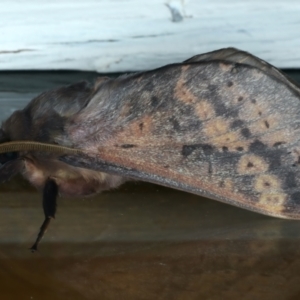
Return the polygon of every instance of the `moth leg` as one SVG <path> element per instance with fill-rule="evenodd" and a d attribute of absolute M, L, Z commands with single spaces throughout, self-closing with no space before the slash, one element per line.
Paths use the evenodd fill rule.
<path fill-rule="evenodd" d="M 43 237 L 49 225 L 52 218 L 55 218 L 55 216 L 57 204 L 56 200 L 58 195 L 58 187 L 56 183 L 53 179 L 48 178 L 48 179 L 45 184 L 43 191 L 43 207 L 45 218 L 44 222 L 43 222 L 39 232 L 36 240 L 34 244 L 30 249 L 33 252 L 35 252 L 39 243 Z"/>

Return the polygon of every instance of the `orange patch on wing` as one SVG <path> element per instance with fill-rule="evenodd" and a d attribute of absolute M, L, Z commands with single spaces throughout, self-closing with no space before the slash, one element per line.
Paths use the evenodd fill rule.
<path fill-rule="evenodd" d="M 190 67 L 190 65 L 183 65 L 181 68 L 182 73 L 186 72 Z"/>
<path fill-rule="evenodd" d="M 113 146 L 123 144 L 137 144 L 141 145 L 142 144 L 151 143 L 151 139 L 153 136 L 153 118 L 149 115 L 147 115 L 135 121 L 130 123 L 126 126 L 123 127 L 123 130 L 112 136 L 111 139 L 105 142 L 105 146 Z"/>
<path fill-rule="evenodd" d="M 224 182 L 224 185 L 225 189 L 231 192 L 235 191 L 234 190 L 234 184 L 232 180 L 228 178 L 226 178 Z"/>
<path fill-rule="evenodd" d="M 137 121 L 130 124 L 128 124 L 126 131 L 127 132 L 129 136 L 133 136 L 133 138 L 138 137 L 144 137 L 148 138 L 152 136 L 153 122 L 153 118 L 149 115 L 147 115 Z"/>
<path fill-rule="evenodd" d="M 264 159 L 256 155 L 248 154 L 250 155 L 246 155 L 242 156 L 238 163 L 237 170 L 238 173 L 243 175 L 250 174 L 255 174 L 265 172 L 267 171 L 269 166 L 264 160 Z"/>
<path fill-rule="evenodd" d="M 272 147 L 277 143 L 290 143 L 296 140 L 295 132 L 292 132 L 289 128 L 285 128 L 271 133 L 269 133 L 261 137 L 260 139 L 263 143 L 269 145 L 267 146 Z"/>
<path fill-rule="evenodd" d="M 204 123 L 203 132 L 205 136 L 208 143 L 220 149 L 226 147 L 228 151 L 236 152 L 237 151 L 243 151 L 247 150 L 250 142 L 250 140 L 242 140 L 240 134 L 236 131 L 231 131 L 230 126 L 229 128 L 228 123 L 225 119 L 219 118 L 214 118 Z"/>
<path fill-rule="evenodd" d="M 278 121 L 279 121 L 277 116 L 269 116 L 265 118 L 263 118 L 263 117 L 255 122 L 250 124 L 248 126 L 252 134 L 260 134 L 268 131 L 269 130 L 273 130 L 277 127 L 279 123 Z"/>
<path fill-rule="evenodd" d="M 228 146 L 226 147 L 232 146 L 236 146 L 236 144 L 235 142 L 239 141 L 239 135 L 235 132 L 229 132 L 222 135 L 214 137 L 213 135 L 209 140 L 217 147 L 219 147 Z M 232 144 L 235 143 L 235 145 Z"/>
<path fill-rule="evenodd" d="M 281 212 L 284 207 L 284 203 L 285 204 L 287 199 L 287 195 L 283 193 L 264 193 L 260 196 L 259 201 L 259 205 L 261 206 L 265 206 L 266 211 L 267 210 L 270 210 L 276 212 Z"/>
<path fill-rule="evenodd" d="M 226 133 L 230 134 L 229 129 L 228 123 L 225 119 L 221 118 L 215 118 L 215 119 L 207 121 L 204 125 L 204 126 L 203 130 L 206 136 L 210 139 L 214 139 L 214 138 Z"/>
<path fill-rule="evenodd" d="M 206 120 L 215 117 L 215 111 L 212 105 L 212 104 L 207 101 L 203 100 L 199 100 L 201 101 L 196 104 L 195 105 L 195 112 L 198 117 L 202 120 Z"/>
<path fill-rule="evenodd" d="M 180 78 L 177 83 L 175 87 L 174 95 L 176 99 L 185 103 L 188 104 L 196 103 L 197 101 L 197 97 L 187 88 L 185 84 L 185 80 L 182 78 Z"/>
<path fill-rule="evenodd" d="M 281 190 L 281 183 L 280 181 L 276 176 L 268 174 L 261 174 L 263 175 L 258 176 L 255 181 L 254 187 L 257 192 L 268 193 L 269 193 L 272 191 Z"/>
<path fill-rule="evenodd" d="M 213 138 L 209 139 L 209 143 L 220 149 L 224 147 L 226 147 L 229 151 L 233 152 L 238 151 L 243 151 L 248 149 L 249 142 L 247 141 L 241 141 L 239 135 L 235 132 L 230 132 L 223 135 Z"/>
<path fill-rule="evenodd" d="M 239 117 L 246 122 L 250 122 L 253 120 L 258 120 L 260 121 L 264 119 L 262 118 L 267 118 L 267 117 L 272 114 L 270 112 L 271 108 L 265 100 L 255 99 L 250 99 L 250 101 L 245 101 L 244 104 L 239 111 Z"/>

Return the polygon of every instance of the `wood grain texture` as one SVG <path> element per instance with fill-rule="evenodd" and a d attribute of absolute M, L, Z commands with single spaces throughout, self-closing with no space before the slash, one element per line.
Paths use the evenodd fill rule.
<path fill-rule="evenodd" d="M 68 299 L 111 300 L 115 299 L 134 300 L 145 299 L 175 300 L 264 299 L 297 300 L 300 294 L 299 281 L 300 255 L 299 222 L 271 218 L 181 192 L 151 185 L 141 184 L 128 185 L 118 190 L 87 199 L 59 199 L 59 216 L 53 223 L 38 252 L 33 255 L 28 249 L 37 231 L 37 226 L 42 219 L 39 194 L 23 189 L 24 183 L 15 181 L 15 185 L 10 191 L 1 186 L 0 199 L 0 277 L 1 299 Z M 18 193 L 14 187 L 19 186 Z"/>
<path fill-rule="evenodd" d="M 72 69 L 105 72 L 135 71 L 154 68 L 164 64 L 181 61 L 197 54 L 224 47 L 233 46 L 250 52 L 281 68 L 289 68 L 300 67 L 300 49 L 299 27 L 300 2 L 295 0 L 240 1 L 236 0 L 208 1 L 161 0 L 145 1 L 134 0 L 118 1 L 114 0 L 60 1 L 43 2 L 34 0 L 17 1 L 2 0 L 0 14 L 1 33 L 0 38 L 0 70 L 27 70 Z"/>

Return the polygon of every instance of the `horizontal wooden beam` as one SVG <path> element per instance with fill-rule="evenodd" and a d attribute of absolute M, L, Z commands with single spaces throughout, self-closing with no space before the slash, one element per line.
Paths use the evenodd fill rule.
<path fill-rule="evenodd" d="M 103 72 L 118 72 L 142 70 L 153 68 L 169 63 L 181 61 L 197 54 L 229 46 L 237 47 L 250 52 L 281 68 L 300 68 L 300 18 L 300 0 L 266 0 L 262 1 L 252 0 L 189 0 L 153 0 L 149 1 L 133 0 L 87 0 L 83 1 L 65 0 L 42 1 L 36 0 L 2 0 L 0 14 L 0 70 L 58 70 L 62 69 L 85 70 Z"/>

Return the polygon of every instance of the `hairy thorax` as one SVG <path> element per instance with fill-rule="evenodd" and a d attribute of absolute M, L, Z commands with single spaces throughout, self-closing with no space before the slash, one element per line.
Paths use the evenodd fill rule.
<path fill-rule="evenodd" d="M 86 196 L 95 194 L 105 190 L 112 189 L 117 187 L 126 181 L 126 179 L 122 177 L 96 171 L 80 168 L 72 167 L 56 160 L 43 159 L 39 158 L 37 159 L 33 156 L 24 158 L 24 165 L 23 176 L 39 189 L 43 188 L 45 183 L 48 178 L 54 179 L 58 186 L 60 194 L 64 196 Z"/>

